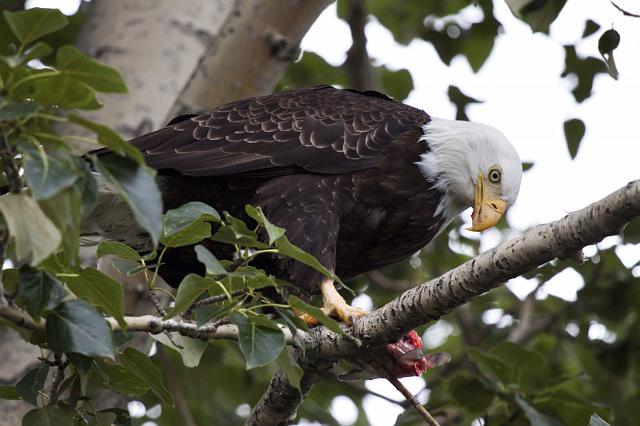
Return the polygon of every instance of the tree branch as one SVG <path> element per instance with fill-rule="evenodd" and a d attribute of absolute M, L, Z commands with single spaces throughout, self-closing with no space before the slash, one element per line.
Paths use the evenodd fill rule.
<path fill-rule="evenodd" d="M 640 15 L 638 14 L 631 13 L 623 9 L 615 3 L 612 1 L 611 0 L 611 4 L 623 14 L 623 15 L 631 17 L 640 18 Z"/>
<path fill-rule="evenodd" d="M 364 354 L 371 354 L 390 342 L 394 342 L 415 327 L 436 319 L 478 296 L 555 258 L 565 259 L 573 257 L 584 246 L 596 243 L 608 236 L 617 234 L 629 222 L 640 215 L 640 180 L 636 180 L 599 201 L 581 210 L 574 212 L 555 222 L 537 226 L 489 251 L 482 254 L 437 278 L 407 291 L 383 307 L 357 320 L 348 331 L 350 337 L 338 335 L 323 327 L 316 327 L 306 333 L 298 330 L 298 335 L 306 344 L 306 358 L 299 361 L 305 370 L 302 381 L 303 395 L 319 381 L 332 362 L 339 359 L 362 359 Z M 256 425 L 285 424 L 295 413 L 302 400 L 300 393 L 288 384 L 285 374 L 280 371 L 275 375 L 260 402 L 256 406 L 247 423 Z M 156 333 L 167 331 L 175 331 L 186 336 L 202 339 L 222 338 L 237 339 L 237 328 L 231 324 L 206 324 L 200 327 L 190 321 L 165 320 L 155 316 L 125 316 L 129 331 Z M 6 305 L 0 305 L 0 316 L 28 329 L 44 331 L 44 321 L 36 322 L 19 309 Z M 113 318 L 106 318 L 114 331 L 121 329 Z M 292 340 L 291 332 L 283 329 L 288 343 Z M 357 347 L 353 342 L 353 337 L 359 338 L 363 345 Z"/>
<path fill-rule="evenodd" d="M 368 15 L 366 5 L 366 0 L 347 0 L 347 15 L 346 19 L 349 25 L 352 38 L 352 45 L 347 53 L 347 58 L 344 64 L 344 68 L 352 87 L 359 90 L 375 90 L 377 86 L 375 79 L 375 71 L 372 65 L 367 49 L 367 40 L 365 30 Z"/>

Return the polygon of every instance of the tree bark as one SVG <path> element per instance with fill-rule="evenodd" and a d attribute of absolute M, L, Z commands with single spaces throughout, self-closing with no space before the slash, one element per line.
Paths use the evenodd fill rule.
<path fill-rule="evenodd" d="M 238 99 L 271 93 L 275 85 L 288 65 L 299 56 L 299 45 L 303 37 L 321 12 L 333 0 L 235 0 L 229 18 L 221 30 L 213 39 L 207 54 L 203 56 L 173 105 L 168 118 L 188 112 L 200 111 Z"/>

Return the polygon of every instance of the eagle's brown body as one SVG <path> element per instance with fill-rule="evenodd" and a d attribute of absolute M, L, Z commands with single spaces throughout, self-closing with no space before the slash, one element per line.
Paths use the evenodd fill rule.
<path fill-rule="evenodd" d="M 426 142 L 418 141 L 423 134 L 422 126 L 431 120 L 426 113 L 372 92 L 363 93 L 340 90 L 325 86 L 297 90 L 230 103 L 198 116 L 186 117 L 162 129 L 131 141 L 143 153 L 148 164 L 159 171 L 159 180 L 167 210 L 193 200 L 205 202 L 220 210 L 242 217 L 245 204 L 260 206 L 272 222 L 287 229 L 287 235 L 292 242 L 313 255 L 343 279 L 396 262 L 411 255 L 431 240 L 446 220 L 434 213 L 443 195 L 428 182 L 415 164 L 429 148 Z M 300 287 L 306 292 L 315 292 L 320 276 L 304 265 L 281 259 L 267 266 L 272 272 Z M 200 268 L 191 250 L 171 250 L 161 274 L 173 284 L 188 272 L 199 272 Z M 223 256 L 222 247 L 211 243 L 209 248 Z"/>

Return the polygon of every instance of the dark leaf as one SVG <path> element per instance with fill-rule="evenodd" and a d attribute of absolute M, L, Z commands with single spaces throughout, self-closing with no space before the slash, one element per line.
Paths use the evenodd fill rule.
<path fill-rule="evenodd" d="M 530 25 L 531 29 L 535 32 L 540 31 L 547 32 L 551 23 L 555 20 L 564 6 L 567 0 L 532 0 L 525 2 L 518 0 L 506 0 L 514 15 L 522 19 Z"/>
<path fill-rule="evenodd" d="M 333 279 L 335 281 L 342 284 L 342 281 L 337 276 L 322 265 L 315 257 L 294 245 L 288 240 L 286 236 L 283 236 L 276 241 L 275 244 L 278 250 L 278 253 L 291 258 L 311 267 L 326 276 Z"/>
<path fill-rule="evenodd" d="M 268 244 L 271 245 L 277 240 L 285 234 L 285 229 L 277 226 L 271 223 L 266 217 L 261 209 L 249 205 L 245 205 L 245 210 L 249 216 L 257 222 L 264 227 L 268 235 L 269 240 Z"/>
<path fill-rule="evenodd" d="M 132 426 L 132 421 L 131 416 L 128 410 L 120 408 L 108 408 L 110 409 L 105 409 L 98 412 L 99 413 L 112 413 L 116 415 L 115 420 L 114 418 L 113 424 L 119 426 Z"/>
<path fill-rule="evenodd" d="M 483 414 L 491 404 L 495 396 L 493 392 L 489 389 L 478 379 L 464 376 L 454 376 L 449 382 L 449 390 L 452 395 L 460 406 L 464 407 L 469 413 L 476 414 Z"/>
<path fill-rule="evenodd" d="M 88 423 L 87 426 L 112 426 L 117 417 L 116 413 L 106 412 L 96 412 L 95 414 Z"/>
<path fill-rule="evenodd" d="M 523 172 L 525 172 L 531 169 L 534 165 L 534 163 L 532 162 L 523 162 L 522 164 L 522 168 Z"/>
<path fill-rule="evenodd" d="M 20 64 L 25 64 L 32 60 L 41 58 L 50 54 L 52 51 L 51 47 L 47 44 L 41 41 L 39 41 L 31 47 L 25 51 L 24 55 L 20 59 Z"/>
<path fill-rule="evenodd" d="M 562 78 L 570 74 L 574 74 L 578 79 L 578 83 L 572 92 L 577 102 L 582 102 L 591 95 L 592 88 L 595 75 L 599 73 L 603 73 L 607 71 L 606 65 L 599 59 L 592 57 L 582 58 L 578 57 L 574 45 L 565 45 L 565 69 L 562 74 Z"/>
<path fill-rule="evenodd" d="M 198 261 L 204 264 L 206 269 L 207 274 L 214 275 L 225 275 L 228 273 L 225 269 L 214 255 L 205 247 L 201 245 L 197 245 L 195 249 Z"/>
<path fill-rule="evenodd" d="M 413 90 L 414 85 L 411 73 L 406 69 L 400 69 L 395 71 L 391 70 L 384 66 L 379 68 L 382 85 L 384 92 L 393 98 L 400 101 L 406 99 L 411 91 Z"/>
<path fill-rule="evenodd" d="M 584 31 L 582 35 L 582 38 L 586 38 L 595 33 L 600 29 L 600 25 L 594 21 L 590 19 L 588 19 L 585 23 L 585 27 Z"/>
<path fill-rule="evenodd" d="M 25 401 L 33 405 L 38 405 L 38 395 L 43 388 L 46 380 L 49 369 L 47 365 L 43 364 L 28 371 L 17 383 L 15 389 L 16 393 Z"/>
<path fill-rule="evenodd" d="M 564 131 L 568 149 L 571 157 L 573 160 L 577 156 L 578 150 L 583 137 L 584 137 L 586 128 L 582 120 L 578 119 L 571 119 L 564 122 Z"/>
<path fill-rule="evenodd" d="M 14 33 L 22 43 L 23 45 L 27 45 L 47 34 L 51 33 L 67 25 L 68 21 L 64 14 L 57 9 L 32 8 L 27 10 L 13 12 L 7 11 L 4 12 L 4 17 L 7 22 Z"/>
<path fill-rule="evenodd" d="M 285 372 L 288 381 L 291 386 L 300 391 L 300 382 L 304 373 L 302 369 L 298 364 L 290 350 L 289 351 L 286 347 L 280 354 L 277 359 L 278 366 Z"/>
<path fill-rule="evenodd" d="M 195 244 L 211 237 L 211 226 L 209 223 L 202 221 L 198 221 L 185 228 L 169 237 L 162 236 L 160 239 L 161 244 L 167 247 L 181 247 Z"/>
<path fill-rule="evenodd" d="M 81 196 L 76 187 L 64 189 L 53 196 L 39 202 L 40 206 L 46 215 L 50 218 L 61 233 L 62 239 L 61 247 L 62 251 L 58 253 L 60 260 L 73 268 L 79 265 L 80 231 L 80 222 Z"/>
<path fill-rule="evenodd" d="M 40 107 L 36 102 L 27 102 L 29 101 L 17 102 L 8 101 L 4 100 L 0 105 L 0 122 L 14 121 L 25 118 L 29 117 L 38 111 Z"/>
<path fill-rule="evenodd" d="M 598 48 L 599 52 L 603 55 L 612 53 L 618 46 L 620 41 L 620 36 L 618 32 L 613 29 L 609 29 L 602 34 L 599 39 L 598 44 Z"/>
<path fill-rule="evenodd" d="M 540 412 L 528 403 L 522 398 L 518 395 L 516 395 L 515 399 L 517 403 L 523 411 L 532 426 L 563 426 L 560 422 L 554 418 Z"/>
<path fill-rule="evenodd" d="M 46 338 L 50 349 L 57 352 L 73 352 L 95 357 L 109 357 L 113 355 L 113 348 L 111 330 L 102 316 L 91 306 L 81 300 L 74 300 L 63 303 L 56 309 L 46 314 Z"/>
<path fill-rule="evenodd" d="M 100 362 L 98 364 L 101 371 L 105 373 L 108 378 L 108 385 L 118 393 L 132 395 L 141 395 L 149 390 L 149 386 L 145 379 L 131 372 L 122 365 L 120 364 L 111 364 Z"/>
<path fill-rule="evenodd" d="M 104 240 L 99 243 L 96 254 L 96 256 L 98 259 L 106 255 L 111 255 L 123 259 L 131 260 L 136 262 L 141 259 L 140 255 L 135 250 L 123 243 L 116 241 L 112 241 Z"/>
<path fill-rule="evenodd" d="M 337 321 L 329 317 L 319 308 L 315 306 L 310 305 L 306 303 L 294 295 L 290 295 L 288 301 L 288 302 L 291 307 L 299 310 L 310 315 L 329 329 L 335 333 L 342 335 L 346 334 L 343 329 L 342 329 Z"/>
<path fill-rule="evenodd" d="M 34 198 L 38 200 L 49 198 L 66 188 L 71 187 L 79 179 L 82 167 L 78 162 L 81 161 L 64 150 L 59 150 L 49 153 L 27 142 L 22 142 L 18 147 L 24 159 L 23 163 L 25 176 Z"/>
<path fill-rule="evenodd" d="M 466 109 L 467 105 L 474 103 L 483 103 L 483 101 L 478 100 L 467 95 L 460 91 L 459 87 L 453 86 L 449 86 L 448 91 L 448 95 L 451 102 L 455 105 L 456 109 L 456 120 L 463 120 L 468 121 L 469 119 L 466 113 Z"/>
<path fill-rule="evenodd" d="M 120 194 L 132 210 L 139 225 L 149 233 L 154 244 L 157 245 L 162 229 L 162 198 L 153 176 L 148 169 L 127 158 L 116 156 L 105 156 L 95 159 L 94 163 L 98 171 L 108 183 L 110 187 Z"/>
<path fill-rule="evenodd" d="M 233 323 L 238 327 L 239 333 L 239 345 L 241 350 L 245 357 L 246 364 L 246 368 L 249 369 L 269 364 L 278 358 L 285 346 L 285 342 L 284 335 L 277 325 L 266 317 L 262 315 L 250 313 L 246 316 L 238 313 L 233 313 L 230 318 Z"/>
<path fill-rule="evenodd" d="M 162 380 L 162 375 L 160 370 L 156 365 L 152 363 L 148 356 L 132 348 L 126 348 L 119 357 L 123 365 L 129 372 L 145 380 L 152 392 L 162 400 L 167 405 L 173 406 L 174 402 L 172 394 L 166 388 Z"/>
<path fill-rule="evenodd" d="M 68 414 L 62 409 L 54 405 L 50 405 L 48 406 L 34 409 L 26 413 L 22 420 L 22 426 L 73 426 L 74 423 L 72 415 Z"/>
<path fill-rule="evenodd" d="M 28 267 L 23 267 L 21 270 L 17 288 L 17 298 L 20 305 L 24 307 L 32 318 L 38 321 L 44 313 L 57 307 L 67 295 L 67 291 L 63 288 L 60 282 L 50 274 L 46 272 Z"/>
<path fill-rule="evenodd" d="M 99 143 L 120 156 L 126 156 L 134 160 L 140 165 L 144 165 L 144 159 L 140 151 L 135 148 L 121 137 L 116 131 L 108 127 L 74 114 L 70 114 L 68 118 L 70 122 L 77 124 L 95 133 Z"/>
<path fill-rule="evenodd" d="M 164 237 L 170 237 L 186 229 L 195 223 L 201 221 L 209 221 L 220 222 L 221 218 L 216 210 L 205 203 L 195 201 L 187 203 L 176 209 L 172 209 L 166 212 L 163 219 L 164 228 L 163 233 Z"/>
<path fill-rule="evenodd" d="M 66 278 L 67 285 L 77 296 L 89 302 L 103 312 L 115 318 L 123 329 L 126 329 L 126 323 L 124 319 L 124 287 L 118 282 L 94 268 L 86 268 L 79 273 L 77 277 L 70 277 Z"/>
<path fill-rule="evenodd" d="M 169 319 L 188 308 L 201 294 L 211 287 L 216 285 L 212 279 L 208 278 L 204 278 L 195 274 L 188 274 L 181 282 L 178 289 L 174 306 L 169 310 L 165 316 L 165 319 Z"/>

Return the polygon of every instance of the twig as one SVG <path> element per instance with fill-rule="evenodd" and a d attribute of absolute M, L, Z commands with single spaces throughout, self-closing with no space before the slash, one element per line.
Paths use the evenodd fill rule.
<path fill-rule="evenodd" d="M 188 313 L 198 308 L 203 306 L 217 303 L 228 300 L 228 296 L 225 294 L 221 294 L 219 295 L 213 296 L 203 299 L 197 301 L 193 303 L 193 305 L 189 308 Z M 230 293 L 232 297 L 236 297 L 248 292 L 248 288 L 243 288 L 241 289 L 235 290 Z"/>
<path fill-rule="evenodd" d="M 387 379 L 411 404 L 416 410 L 425 420 L 430 426 L 440 426 L 439 424 L 431 415 L 426 409 L 405 386 L 401 383 L 399 379 L 394 376 L 386 367 L 381 365 L 386 374 Z"/>
<path fill-rule="evenodd" d="M 374 71 L 367 50 L 367 40 L 365 30 L 368 14 L 366 8 L 366 0 L 347 0 L 347 21 L 349 25 L 353 42 L 347 53 L 347 58 L 344 64 L 345 70 L 348 76 L 350 85 L 354 88 L 360 90 L 375 90 L 377 85 L 374 78 Z"/>
<path fill-rule="evenodd" d="M 15 160 L 15 155 L 4 134 L 0 135 L 0 157 L 1 155 L 5 174 L 7 179 L 9 190 L 12 193 L 20 193 L 22 186 L 18 167 Z"/>
<path fill-rule="evenodd" d="M 640 15 L 631 13 L 623 9 L 615 3 L 612 1 L 611 0 L 611 4 L 623 14 L 623 15 L 631 17 L 640 18 Z"/>
<path fill-rule="evenodd" d="M 68 365 L 68 361 L 63 362 L 62 358 L 62 354 L 56 352 L 54 355 L 54 363 L 57 367 L 55 374 L 51 382 L 50 390 L 48 398 L 50 403 L 56 401 L 58 396 L 60 386 L 63 381 L 65 376 L 64 371 Z"/>

